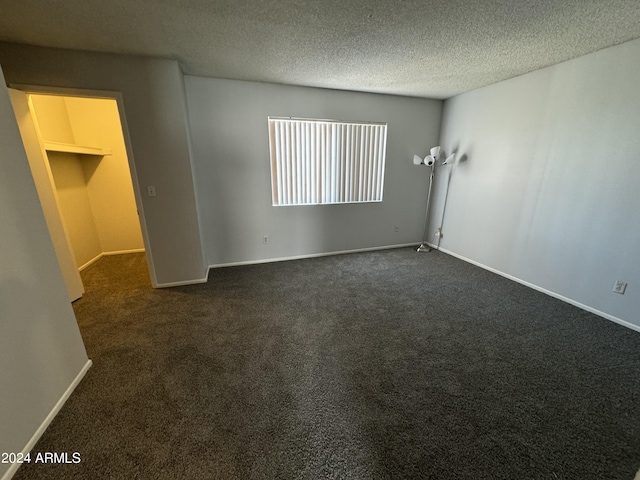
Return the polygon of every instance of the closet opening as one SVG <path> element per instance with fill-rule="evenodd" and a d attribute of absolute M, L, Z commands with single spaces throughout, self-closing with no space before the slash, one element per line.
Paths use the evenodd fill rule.
<path fill-rule="evenodd" d="M 140 194 L 138 187 L 119 94 L 87 95 L 25 89 L 21 91 L 10 89 L 10 93 L 25 148 L 50 233 L 71 302 L 77 300 L 85 292 L 80 272 L 105 256 L 145 253 L 151 282 L 155 286 L 152 260 L 149 251 Z"/>

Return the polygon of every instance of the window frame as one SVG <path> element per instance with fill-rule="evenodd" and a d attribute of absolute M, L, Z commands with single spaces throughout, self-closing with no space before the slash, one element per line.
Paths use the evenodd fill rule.
<path fill-rule="evenodd" d="M 272 202 L 273 206 L 329 205 L 357 203 L 378 203 L 383 201 L 388 126 L 387 122 L 354 121 L 278 116 L 268 116 L 268 125 Z"/>

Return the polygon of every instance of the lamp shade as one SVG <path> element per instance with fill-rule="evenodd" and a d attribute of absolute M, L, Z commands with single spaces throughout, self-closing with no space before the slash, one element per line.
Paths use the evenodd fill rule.
<path fill-rule="evenodd" d="M 413 160 L 413 164 L 415 165 L 419 165 L 423 163 L 423 159 L 417 155 L 414 155 Z"/>
<path fill-rule="evenodd" d="M 430 152 L 431 156 L 436 160 L 440 152 L 441 148 L 440 146 L 435 146 L 430 149 Z"/>
<path fill-rule="evenodd" d="M 455 153 L 450 155 L 446 158 L 446 160 L 441 164 L 445 165 L 447 164 L 451 164 L 455 163 Z"/>
<path fill-rule="evenodd" d="M 433 155 L 429 155 L 425 158 L 424 163 L 428 166 L 433 166 L 436 160 Z"/>

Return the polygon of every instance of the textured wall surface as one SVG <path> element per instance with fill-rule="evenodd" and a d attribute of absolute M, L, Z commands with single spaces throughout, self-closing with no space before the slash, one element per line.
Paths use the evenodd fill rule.
<path fill-rule="evenodd" d="M 46 0 L 31 0 L 27 2 L 12 2 L 0 18 L 0 40 L 53 47 L 172 58 L 178 60 L 186 74 L 200 76 L 435 98 L 445 98 L 640 37 L 640 4 L 637 0 L 545 1 L 517 0 L 401 0 L 317 0 L 312 2 L 297 0 L 182 0 L 166 1 L 128 0 L 124 9 L 121 3 L 96 0 L 66 0 L 63 4 Z"/>
<path fill-rule="evenodd" d="M 427 171 L 411 164 L 414 153 L 425 154 L 437 140 L 442 106 L 440 101 L 401 97 L 190 77 L 185 77 L 194 155 L 194 169 L 206 254 L 210 265 L 277 258 L 417 242 L 421 236 L 426 198 Z M 267 119 L 269 115 L 388 123 L 387 151 L 383 201 L 379 203 L 276 207 L 272 207 L 268 132 Z M 263 244 L 263 236 L 269 236 L 269 244 Z"/>

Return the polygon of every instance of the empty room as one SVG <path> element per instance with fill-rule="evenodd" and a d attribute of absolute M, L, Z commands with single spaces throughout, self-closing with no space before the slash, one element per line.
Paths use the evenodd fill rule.
<path fill-rule="evenodd" d="M 93 0 L 0 2 L 0 222 L 0 479 L 319 479 L 640 479 L 640 224 L 635 210 L 640 202 L 640 3 L 630 0 L 552 1 L 238 1 L 211 0 L 103 2 Z"/>

